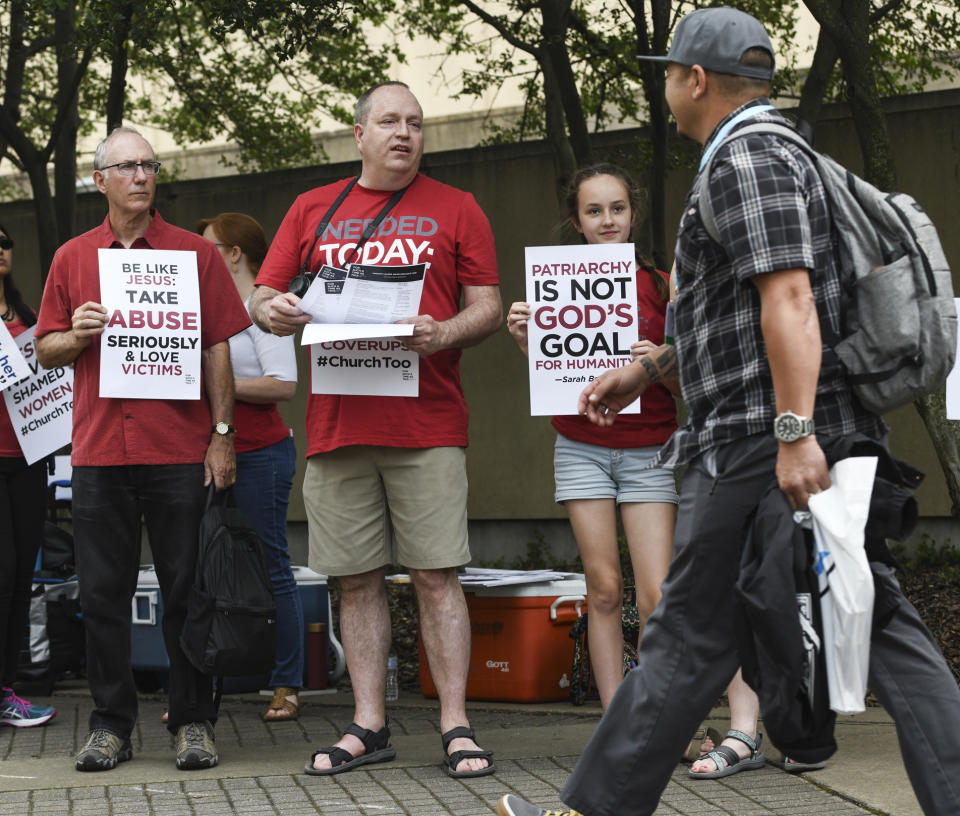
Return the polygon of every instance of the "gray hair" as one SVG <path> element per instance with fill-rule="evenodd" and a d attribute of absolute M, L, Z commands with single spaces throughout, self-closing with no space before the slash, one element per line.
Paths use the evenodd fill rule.
<path fill-rule="evenodd" d="M 409 86 L 403 82 L 394 80 L 382 82 L 370 88 L 361 95 L 356 103 L 355 114 L 355 124 L 365 124 L 368 117 L 371 106 L 371 98 L 374 92 L 381 88 L 391 86 L 398 86 L 410 90 Z"/>
<path fill-rule="evenodd" d="M 106 165 L 108 148 L 110 143 L 115 137 L 126 133 L 138 136 L 146 141 L 140 132 L 133 128 L 128 126 L 121 125 L 115 128 L 97 145 L 94 156 L 93 166 L 95 170 L 102 170 Z M 152 146 L 150 146 L 156 160 L 156 154 Z"/>

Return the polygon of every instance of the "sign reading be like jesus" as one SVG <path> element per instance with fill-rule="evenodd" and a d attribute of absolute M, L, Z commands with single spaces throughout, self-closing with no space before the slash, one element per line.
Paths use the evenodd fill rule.
<path fill-rule="evenodd" d="M 101 303 L 107 309 L 108 321 L 101 339 L 100 397 L 158 399 L 200 399 L 201 367 L 201 317 L 196 252 L 192 251 L 100 248 L 99 252 Z"/>

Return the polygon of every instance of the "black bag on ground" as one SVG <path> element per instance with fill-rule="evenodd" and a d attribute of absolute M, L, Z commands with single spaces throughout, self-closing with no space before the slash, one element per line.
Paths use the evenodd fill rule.
<path fill-rule="evenodd" d="M 79 599 L 79 584 L 75 578 L 71 580 L 41 579 L 33 584 L 28 626 L 25 632 L 17 670 L 17 680 L 36 684 L 37 693 L 50 694 L 57 678 L 70 675 L 82 676 L 85 665 L 85 633 Z"/>
<path fill-rule="evenodd" d="M 67 579 L 76 573 L 76 560 L 74 542 L 71 533 L 50 521 L 45 521 L 44 528 L 41 555 L 40 568 L 42 576 L 46 577 Z"/>
<path fill-rule="evenodd" d="M 234 505 L 232 488 L 218 493 L 211 484 L 206 510 L 201 522 L 195 581 L 188 604 L 187 618 L 179 641 L 187 657 L 199 671 L 212 676 L 261 674 L 270 672 L 274 666 L 277 637 L 276 610 L 264 544 L 249 522 Z"/>

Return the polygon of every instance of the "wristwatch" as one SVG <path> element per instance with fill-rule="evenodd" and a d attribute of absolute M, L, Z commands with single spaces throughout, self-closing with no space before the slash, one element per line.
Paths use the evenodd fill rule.
<path fill-rule="evenodd" d="M 776 439 L 786 443 L 791 443 L 814 433 L 814 423 L 813 419 L 800 416 L 790 411 L 784 411 L 776 417 L 773 424 L 773 432 Z"/>
<path fill-rule="evenodd" d="M 224 421 L 219 421 L 212 427 L 212 433 L 215 433 L 221 436 L 226 436 L 231 433 L 235 433 L 235 427 Z"/>

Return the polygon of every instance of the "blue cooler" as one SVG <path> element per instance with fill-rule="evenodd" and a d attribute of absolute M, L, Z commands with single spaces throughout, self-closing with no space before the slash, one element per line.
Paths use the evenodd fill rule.
<path fill-rule="evenodd" d="M 169 661 L 165 648 L 162 629 L 163 604 L 157 576 L 153 566 L 143 566 L 139 573 L 137 587 L 132 603 L 131 654 L 131 668 L 140 671 L 165 672 L 169 670 Z"/>
<path fill-rule="evenodd" d="M 163 603 L 154 566 L 143 566 L 139 574 L 137 588 L 132 602 L 131 665 L 134 670 L 149 672 L 167 672 L 169 667 L 162 631 Z M 326 623 L 331 654 L 327 661 L 329 682 L 334 682 L 343 674 L 344 664 L 342 649 L 330 629 L 330 606 L 327 576 L 315 572 L 304 566 L 292 566 L 304 612 L 304 651 L 306 655 L 307 623 Z M 224 691 L 229 692 L 253 691 L 269 686 L 269 677 L 253 676 L 251 677 L 225 678 Z M 303 685 L 306 689 L 306 676 Z"/>

